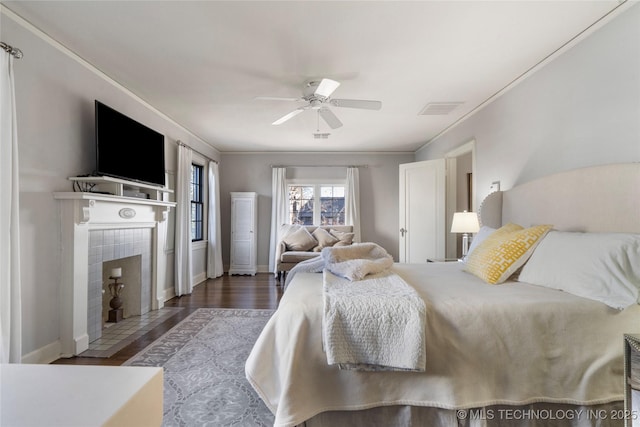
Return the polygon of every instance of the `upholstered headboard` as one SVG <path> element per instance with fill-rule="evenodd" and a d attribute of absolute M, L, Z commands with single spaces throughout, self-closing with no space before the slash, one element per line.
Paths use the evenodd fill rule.
<path fill-rule="evenodd" d="M 479 213 L 481 224 L 497 228 L 504 224 L 515 223 L 526 227 L 539 224 L 552 224 L 556 230 L 566 231 L 603 232 L 623 232 L 640 233 L 640 163 L 604 165 L 578 169 L 544 177 L 507 190 L 493 193 L 487 196 L 480 206 Z"/>

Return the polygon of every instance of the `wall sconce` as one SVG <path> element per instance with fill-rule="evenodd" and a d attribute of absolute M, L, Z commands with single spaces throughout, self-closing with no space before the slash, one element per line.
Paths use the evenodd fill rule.
<path fill-rule="evenodd" d="M 477 213 L 464 211 L 454 213 L 451 230 L 452 233 L 463 233 L 462 240 L 462 258 L 466 257 L 468 253 L 469 243 L 469 233 L 477 233 L 480 229 Z"/>

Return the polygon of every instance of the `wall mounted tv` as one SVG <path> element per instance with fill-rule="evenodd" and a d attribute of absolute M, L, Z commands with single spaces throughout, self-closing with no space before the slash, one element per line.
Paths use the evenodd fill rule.
<path fill-rule="evenodd" d="M 96 174 L 109 176 L 161 186 L 165 186 L 164 135 L 157 132 L 96 100 L 95 107 L 96 170 Z"/>

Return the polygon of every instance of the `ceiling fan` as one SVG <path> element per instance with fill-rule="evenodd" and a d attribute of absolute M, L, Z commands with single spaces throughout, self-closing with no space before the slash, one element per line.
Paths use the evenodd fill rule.
<path fill-rule="evenodd" d="M 333 129 L 340 128 L 343 124 L 327 106 L 375 110 L 380 110 L 382 105 L 381 101 L 367 100 L 345 99 L 335 99 L 331 98 L 331 94 L 337 89 L 340 83 L 331 79 L 323 78 L 319 80 L 311 80 L 306 82 L 303 89 L 303 96 L 300 98 L 258 97 L 255 99 L 265 100 L 288 101 L 305 101 L 307 104 L 297 108 L 284 116 L 273 122 L 272 125 L 278 125 L 282 124 L 306 110 L 317 110 L 320 117 Z"/>

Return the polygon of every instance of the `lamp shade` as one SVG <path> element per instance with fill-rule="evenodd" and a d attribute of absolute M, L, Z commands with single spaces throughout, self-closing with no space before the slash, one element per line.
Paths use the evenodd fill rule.
<path fill-rule="evenodd" d="M 479 223 L 477 214 L 474 212 L 456 212 L 453 217 L 451 231 L 453 233 L 475 233 L 479 231 Z"/>

